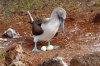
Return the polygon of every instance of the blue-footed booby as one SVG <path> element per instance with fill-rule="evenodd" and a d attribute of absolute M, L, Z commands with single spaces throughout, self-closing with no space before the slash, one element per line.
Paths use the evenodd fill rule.
<path fill-rule="evenodd" d="M 64 21 L 66 18 L 66 12 L 62 7 L 58 7 L 54 9 L 51 14 L 50 18 L 43 19 L 37 20 L 33 20 L 33 19 L 30 12 L 28 11 L 29 16 L 32 23 L 32 30 L 34 41 L 35 46 L 34 47 L 32 51 L 39 51 L 37 48 L 37 42 L 40 41 L 47 41 L 48 43 L 48 47 L 50 45 L 50 41 L 56 34 L 58 30 L 60 25 L 61 25 L 63 33 L 64 31 Z"/>

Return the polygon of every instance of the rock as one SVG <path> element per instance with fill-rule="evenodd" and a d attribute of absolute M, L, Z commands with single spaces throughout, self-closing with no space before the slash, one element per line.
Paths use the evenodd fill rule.
<path fill-rule="evenodd" d="M 0 47 L 0 49 L 3 49 L 5 47 Z"/>
<path fill-rule="evenodd" d="M 6 30 L 3 35 L 4 37 L 15 38 L 19 38 L 19 34 L 17 34 L 17 33 L 14 29 L 10 28 Z"/>
<path fill-rule="evenodd" d="M 25 66 L 25 63 L 23 63 L 23 50 L 21 46 L 22 45 L 14 44 L 5 49 L 6 54 L 5 57 L 6 64 L 10 66 Z"/>
<path fill-rule="evenodd" d="M 17 62 L 14 62 L 8 66 L 24 66 L 26 65 L 22 63 L 24 62 L 19 61 L 15 61 Z"/>
<path fill-rule="evenodd" d="M 0 37 L 0 41 L 7 41 L 7 39 L 1 38 Z"/>
<path fill-rule="evenodd" d="M 100 52 L 98 53 L 91 54 L 87 54 L 83 56 L 80 55 L 79 57 L 78 55 L 74 57 L 73 58 L 70 62 L 70 66 L 100 66 Z"/>
<path fill-rule="evenodd" d="M 89 7 L 94 6 L 96 5 L 96 1 L 95 0 L 91 0 L 91 1 L 87 3 L 87 6 L 91 6 Z"/>
<path fill-rule="evenodd" d="M 69 66 L 63 61 L 62 57 L 60 57 L 57 55 L 54 56 L 54 57 L 46 61 L 45 61 L 41 64 L 38 66 Z"/>

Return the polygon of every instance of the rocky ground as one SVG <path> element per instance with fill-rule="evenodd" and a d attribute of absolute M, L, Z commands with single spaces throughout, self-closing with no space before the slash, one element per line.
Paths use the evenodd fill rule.
<path fill-rule="evenodd" d="M 26 66 L 38 66 L 38 64 L 40 64 L 44 61 L 52 57 L 56 54 L 57 54 L 65 59 L 63 60 L 68 64 L 69 64 L 72 58 L 77 55 L 81 55 L 88 54 L 96 52 L 100 52 L 100 11 L 99 13 L 100 9 L 98 8 L 94 8 L 88 9 L 82 12 L 80 8 L 78 12 L 77 9 L 73 7 L 72 8 L 68 7 L 68 10 L 66 6 L 66 11 L 68 11 L 69 19 L 66 19 L 65 24 L 65 33 L 63 36 L 60 29 L 59 32 L 58 36 L 52 39 L 52 45 L 57 45 L 61 46 L 57 49 L 49 51 L 33 52 L 32 53 L 32 48 L 34 47 L 32 35 L 31 29 L 31 25 L 28 23 L 29 21 L 28 15 L 26 13 L 22 15 L 16 14 L 13 15 L 11 19 L 7 20 L 5 21 L 7 22 L 0 22 L 0 39 L 4 39 L 2 40 L 0 40 L 0 49 L 1 47 L 3 51 L 7 51 L 5 49 L 9 48 L 9 46 L 11 46 L 15 44 L 20 45 L 22 46 L 24 57 L 23 55 L 24 60 L 28 65 Z M 20 38 L 6 38 L 2 37 L 3 32 L 9 28 L 12 28 L 16 30 L 21 36 Z M 39 42 L 38 44 L 38 48 L 39 48 L 44 45 L 47 45 L 47 42 Z M 46 14 L 43 12 L 39 11 L 39 13 L 35 12 L 32 13 L 34 17 L 37 15 Z M 5 63 L 4 59 L 2 59 L 0 63 L 3 66 L 4 62 Z M 48 16 L 50 15 L 45 15 Z"/>

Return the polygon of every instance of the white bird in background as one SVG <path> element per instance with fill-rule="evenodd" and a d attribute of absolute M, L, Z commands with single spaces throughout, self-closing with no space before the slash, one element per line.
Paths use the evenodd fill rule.
<path fill-rule="evenodd" d="M 61 25 L 63 33 L 64 31 L 64 22 L 66 18 L 66 12 L 62 7 L 59 7 L 55 8 L 51 14 L 50 18 L 45 19 L 33 20 L 33 19 L 29 11 L 28 12 L 30 19 L 32 23 L 32 31 L 34 39 L 35 46 L 34 47 L 32 51 L 39 51 L 37 48 L 37 42 L 40 41 L 47 41 L 48 42 L 48 46 L 50 46 L 50 41 L 56 34 L 58 30 L 60 25 Z"/>

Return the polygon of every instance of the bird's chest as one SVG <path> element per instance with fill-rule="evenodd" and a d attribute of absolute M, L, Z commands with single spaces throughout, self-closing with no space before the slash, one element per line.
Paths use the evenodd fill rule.
<path fill-rule="evenodd" d="M 51 23 L 44 25 L 42 25 L 42 29 L 44 30 L 43 36 L 42 34 L 43 38 L 44 38 L 48 40 L 49 40 L 54 37 L 54 36 L 58 30 L 59 29 L 59 25 L 61 25 L 57 22 L 55 23 Z"/>

